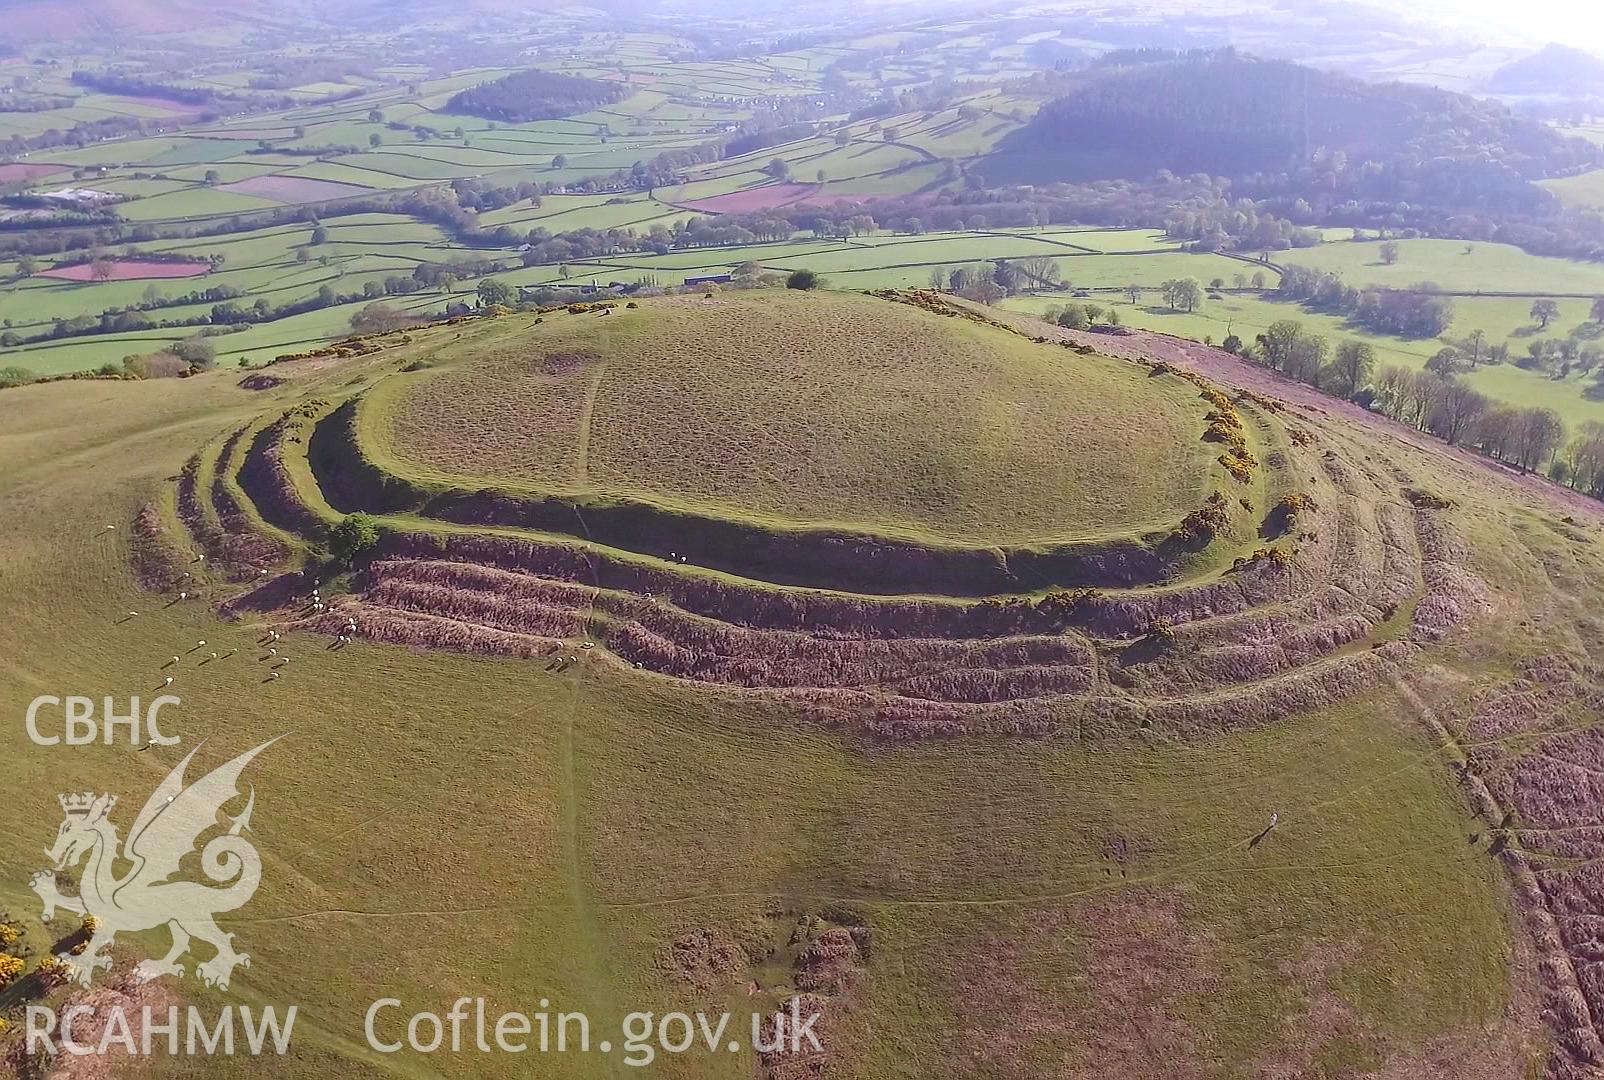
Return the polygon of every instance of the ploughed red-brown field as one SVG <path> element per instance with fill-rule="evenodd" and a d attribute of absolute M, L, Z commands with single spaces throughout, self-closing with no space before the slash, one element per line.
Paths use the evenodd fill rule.
<path fill-rule="evenodd" d="M 68 166 L 39 163 L 18 163 L 0 163 L 0 183 L 9 183 L 21 181 L 34 180 L 70 170 Z"/>
<path fill-rule="evenodd" d="M 117 259 L 108 261 L 110 271 L 105 280 L 167 279 L 195 277 L 208 273 L 211 268 L 208 262 L 190 261 L 177 262 L 156 260 Z M 60 266 L 41 272 L 40 276 L 72 281 L 83 282 L 94 280 L 93 263 L 85 262 L 66 266 Z"/>

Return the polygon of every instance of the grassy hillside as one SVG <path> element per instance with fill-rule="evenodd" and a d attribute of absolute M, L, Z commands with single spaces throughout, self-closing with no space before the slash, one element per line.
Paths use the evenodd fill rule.
<path fill-rule="evenodd" d="M 361 1010 L 379 992 L 442 1011 L 458 989 L 522 1008 L 543 997 L 612 1025 L 625 1009 L 770 1006 L 740 972 L 699 989 L 675 973 L 668 946 L 687 931 L 781 939 L 808 913 L 863 921 L 874 936 L 865 982 L 835 1006 L 830 1076 L 1004 1075 L 1147 1061 L 1157 1038 L 1169 1062 L 1220 1075 L 1251 1075 L 1268 1062 L 1411 1066 L 1428 1054 L 1463 1076 L 1483 1063 L 1517 1076 L 1536 1058 L 1515 976 L 1525 970 L 1498 865 L 1465 842 L 1477 830 L 1442 768 L 1444 750 L 1407 722 L 1391 687 L 1261 728 L 1178 745 L 986 738 L 890 749 L 804 726 L 786 706 L 632 670 L 596 654 L 562 674 L 527 661 L 434 654 L 370 643 L 330 652 L 326 634 L 287 631 L 288 677 L 267 685 L 253 646 L 261 623 L 220 623 L 206 605 L 142 596 L 129 574 L 126 530 L 102 531 L 155 499 L 175 534 L 168 480 L 192 451 L 251 416 L 365 384 L 390 366 L 377 359 L 285 370 L 296 381 L 261 398 L 219 373 L 166 384 L 60 384 L 0 395 L 6 547 L 0 690 L 10 702 L 58 688 L 122 694 L 159 683 L 162 661 L 200 639 L 241 651 L 215 666 L 185 656 L 177 672 L 179 748 L 34 748 L 13 724 L 0 731 L 0 780 L 11 793 L 0 834 L 0 902 L 45 942 L 23 884 L 60 813 L 51 794 L 61 785 L 141 793 L 203 735 L 214 758 L 290 731 L 255 768 L 254 835 L 268 863 L 261 892 L 230 926 L 255 959 L 232 992 L 247 1001 L 300 1003 L 304 1024 L 288 1057 L 206 1062 L 205 1075 L 482 1075 L 478 1055 L 380 1058 L 361 1048 Z M 619 1061 L 595 1054 L 561 1060 L 496 1060 L 498 1075 L 625 1076 Z M 748 1051 L 660 1058 L 661 1076 L 750 1076 L 756 1063 Z M 1467 478 L 1399 447 L 1396 460 L 1439 489 L 1470 493 Z M 1485 550 L 1522 566 L 1488 518 Z M 1266 843 L 1250 843 L 1273 811 L 1282 824 Z M 209 1006 L 218 998 L 185 982 L 176 991 Z M 127 949 L 162 948 L 155 935 L 129 939 Z M 1526 513 L 1479 493 L 1512 522 Z M 1476 638 L 1461 647 L 1466 658 L 1499 638 Z M 210 579 L 208 601 L 232 591 Z"/>

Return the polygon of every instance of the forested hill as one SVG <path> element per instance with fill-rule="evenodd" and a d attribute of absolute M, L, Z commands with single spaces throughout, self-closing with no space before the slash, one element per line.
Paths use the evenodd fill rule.
<path fill-rule="evenodd" d="M 1393 83 L 1372 84 L 1288 62 L 1252 58 L 1228 51 L 1175 55 L 1129 54 L 1079 74 L 1066 95 L 1050 103 L 999 152 L 1013 178 L 1040 181 L 1148 177 L 1161 170 L 1229 177 L 1295 175 L 1317 165 L 1328 193 L 1354 199 L 1413 200 L 1452 206 L 1530 209 L 1543 195 L 1527 182 L 1576 171 L 1599 162 L 1604 151 L 1519 117 L 1500 104 L 1426 87 Z M 1033 152 L 1051 175 L 1021 176 Z"/>
<path fill-rule="evenodd" d="M 568 116 L 620 100 L 624 95 L 624 88 L 616 83 L 530 69 L 464 90 L 452 97 L 447 106 L 447 111 L 507 122 L 521 123 Z"/>

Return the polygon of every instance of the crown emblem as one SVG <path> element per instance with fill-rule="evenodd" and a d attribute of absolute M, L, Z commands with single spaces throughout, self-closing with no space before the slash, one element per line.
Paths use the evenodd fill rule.
<path fill-rule="evenodd" d="M 67 815 L 82 816 L 88 816 L 98 797 L 92 792 L 83 792 L 58 795 L 58 800 Z M 108 795 L 103 797 L 106 801 L 105 810 L 108 814 L 116 803 L 116 797 Z"/>

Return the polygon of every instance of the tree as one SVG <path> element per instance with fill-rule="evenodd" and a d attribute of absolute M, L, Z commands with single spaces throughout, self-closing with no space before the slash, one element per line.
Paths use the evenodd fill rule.
<path fill-rule="evenodd" d="M 803 268 L 791 272 L 785 281 L 787 289 L 804 290 L 813 290 L 819 286 L 820 280 L 815 271 Z"/>
<path fill-rule="evenodd" d="M 1072 303 L 1065 306 L 1058 316 L 1056 321 L 1060 326 L 1071 329 L 1084 330 L 1089 326 L 1090 320 L 1083 305 L 1076 303 Z"/>
<path fill-rule="evenodd" d="M 372 123 L 379 123 L 383 122 L 383 113 L 377 109 L 370 109 L 367 115 L 368 121 Z"/>
<path fill-rule="evenodd" d="M 1253 274 L 1251 281 L 1252 288 L 1256 290 L 1261 290 L 1265 288 L 1267 280 L 1263 271 L 1258 271 Z"/>
<path fill-rule="evenodd" d="M 1203 301 L 1203 288 L 1196 278 L 1176 278 L 1164 282 L 1161 286 L 1162 294 L 1166 303 L 1171 309 L 1190 313 L 1196 310 Z"/>
<path fill-rule="evenodd" d="M 382 145 L 382 139 L 381 135 L 377 133 L 374 133 L 369 136 L 369 145 L 372 147 L 378 147 Z"/>
<path fill-rule="evenodd" d="M 16 259 L 17 271 L 20 276 L 27 277 L 37 272 L 38 266 L 38 261 L 33 255 L 26 253 L 18 254 Z"/>
<path fill-rule="evenodd" d="M 947 268 L 943 266 L 936 266 L 931 271 L 929 281 L 930 287 L 934 290 L 939 291 L 946 287 L 947 283 Z"/>
<path fill-rule="evenodd" d="M 1429 420 L 1430 430 L 1444 439 L 1451 445 L 1455 445 L 1473 431 L 1478 419 L 1490 409 L 1490 400 L 1458 379 L 1443 380 L 1442 389 L 1430 413 Z"/>
<path fill-rule="evenodd" d="M 1369 381 L 1377 362 L 1373 346 L 1364 342 L 1349 340 L 1338 343 L 1332 367 L 1332 378 L 1333 388 L 1344 397 L 1351 398 Z"/>
<path fill-rule="evenodd" d="M 1604 323 L 1604 296 L 1599 296 L 1593 300 L 1590 311 L 1590 319 L 1595 322 Z"/>
<path fill-rule="evenodd" d="M 960 291 L 959 295 L 967 299 L 988 305 L 992 305 L 1002 299 L 1006 294 L 1002 285 L 990 278 L 979 277 L 973 280 Z"/>
<path fill-rule="evenodd" d="M 1564 423 L 1557 413 L 1550 409 L 1535 407 L 1518 411 L 1513 431 L 1513 462 L 1523 470 L 1539 469 L 1543 462 L 1551 459 L 1565 440 L 1566 431 Z"/>
<path fill-rule="evenodd" d="M 481 307 L 493 307 L 498 306 L 509 307 L 515 302 L 515 294 L 513 288 L 497 278 L 484 278 L 479 282 L 476 291 Z"/>
<path fill-rule="evenodd" d="M 1458 374 L 1469 366 L 1463 353 L 1450 345 L 1441 349 L 1428 360 L 1425 366 L 1425 370 L 1441 377 L 1448 378 Z"/>
<path fill-rule="evenodd" d="M 1293 356 L 1298 348 L 1298 343 L 1304 336 L 1304 329 L 1297 319 L 1278 319 L 1259 335 L 1259 359 L 1277 371 L 1288 371 L 1293 363 Z"/>
<path fill-rule="evenodd" d="M 1287 365 L 1283 370 L 1291 377 L 1320 389 L 1327 370 L 1328 344 L 1324 338 L 1316 334 L 1301 333 L 1293 345 Z"/>
<path fill-rule="evenodd" d="M 314 245 L 320 245 L 324 243 L 328 240 L 328 232 L 325 226 L 319 223 L 312 228 L 309 244 Z"/>
<path fill-rule="evenodd" d="M 193 337 L 175 342 L 168 348 L 175 356 L 194 367 L 201 368 L 211 368 L 215 362 L 215 349 L 209 338 Z"/>
<path fill-rule="evenodd" d="M 114 272 L 114 264 L 106 258 L 95 258 L 90 265 L 90 274 L 92 279 L 99 282 L 103 282 L 109 280 Z"/>
<path fill-rule="evenodd" d="M 1135 304 L 1139 301 L 1142 291 L 1142 286 L 1135 284 L 1128 284 L 1123 290 L 1130 303 Z"/>
<path fill-rule="evenodd" d="M 566 155 L 560 153 L 553 156 L 550 167 L 554 170 L 561 170 L 567 167 L 568 160 Z"/>
<path fill-rule="evenodd" d="M 373 516 L 360 512 L 347 515 L 329 530 L 329 546 L 332 557 L 341 565 L 350 566 L 364 553 L 376 547 L 380 538 L 379 523 Z"/>
<path fill-rule="evenodd" d="M 1036 255 L 1014 260 L 1025 287 L 1052 288 L 1060 282 L 1061 270 L 1059 262 L 1048 256 Z"/>
<path fill-rule="evenodd" d="M 391 305 L 381 302 L 375 302 L 365 306 L 349 320 L 353 332 L 357 334 L 381 333 L 404 328 L 415 323 L 414 319 Z"/>
<path fill-rule="evenodd" d="M 205 171 L 203 181 L 208 186 L 217 186 L 221 181 L 221 175 L 219 171 L 215 169 L 209 169 Z"/>
<path fill-rule="evenodd" d="M 1379 252 L 1381 260 L 1386 265 L 1395 265 L 1398 261 L 1400 252 L 1398 243 L 1389 240 L 1384 242 L 1380 245 Z"/>
<path fill-rule="evenodd" d="M 788 179 L 790 175 L 790 166 L 783 158 L 775 157 L 760 171 L 778 181 L 783 181 Z"/>
<path fill-rule="evenodd" d="M 1552 321 L 1560 315 L 1558 303 L 1551 299 L 1538 299 L 1532 305 L 1530 311 L 1531 318 L 1539 324 L 1540 329 L 1546 330 Z"/>

